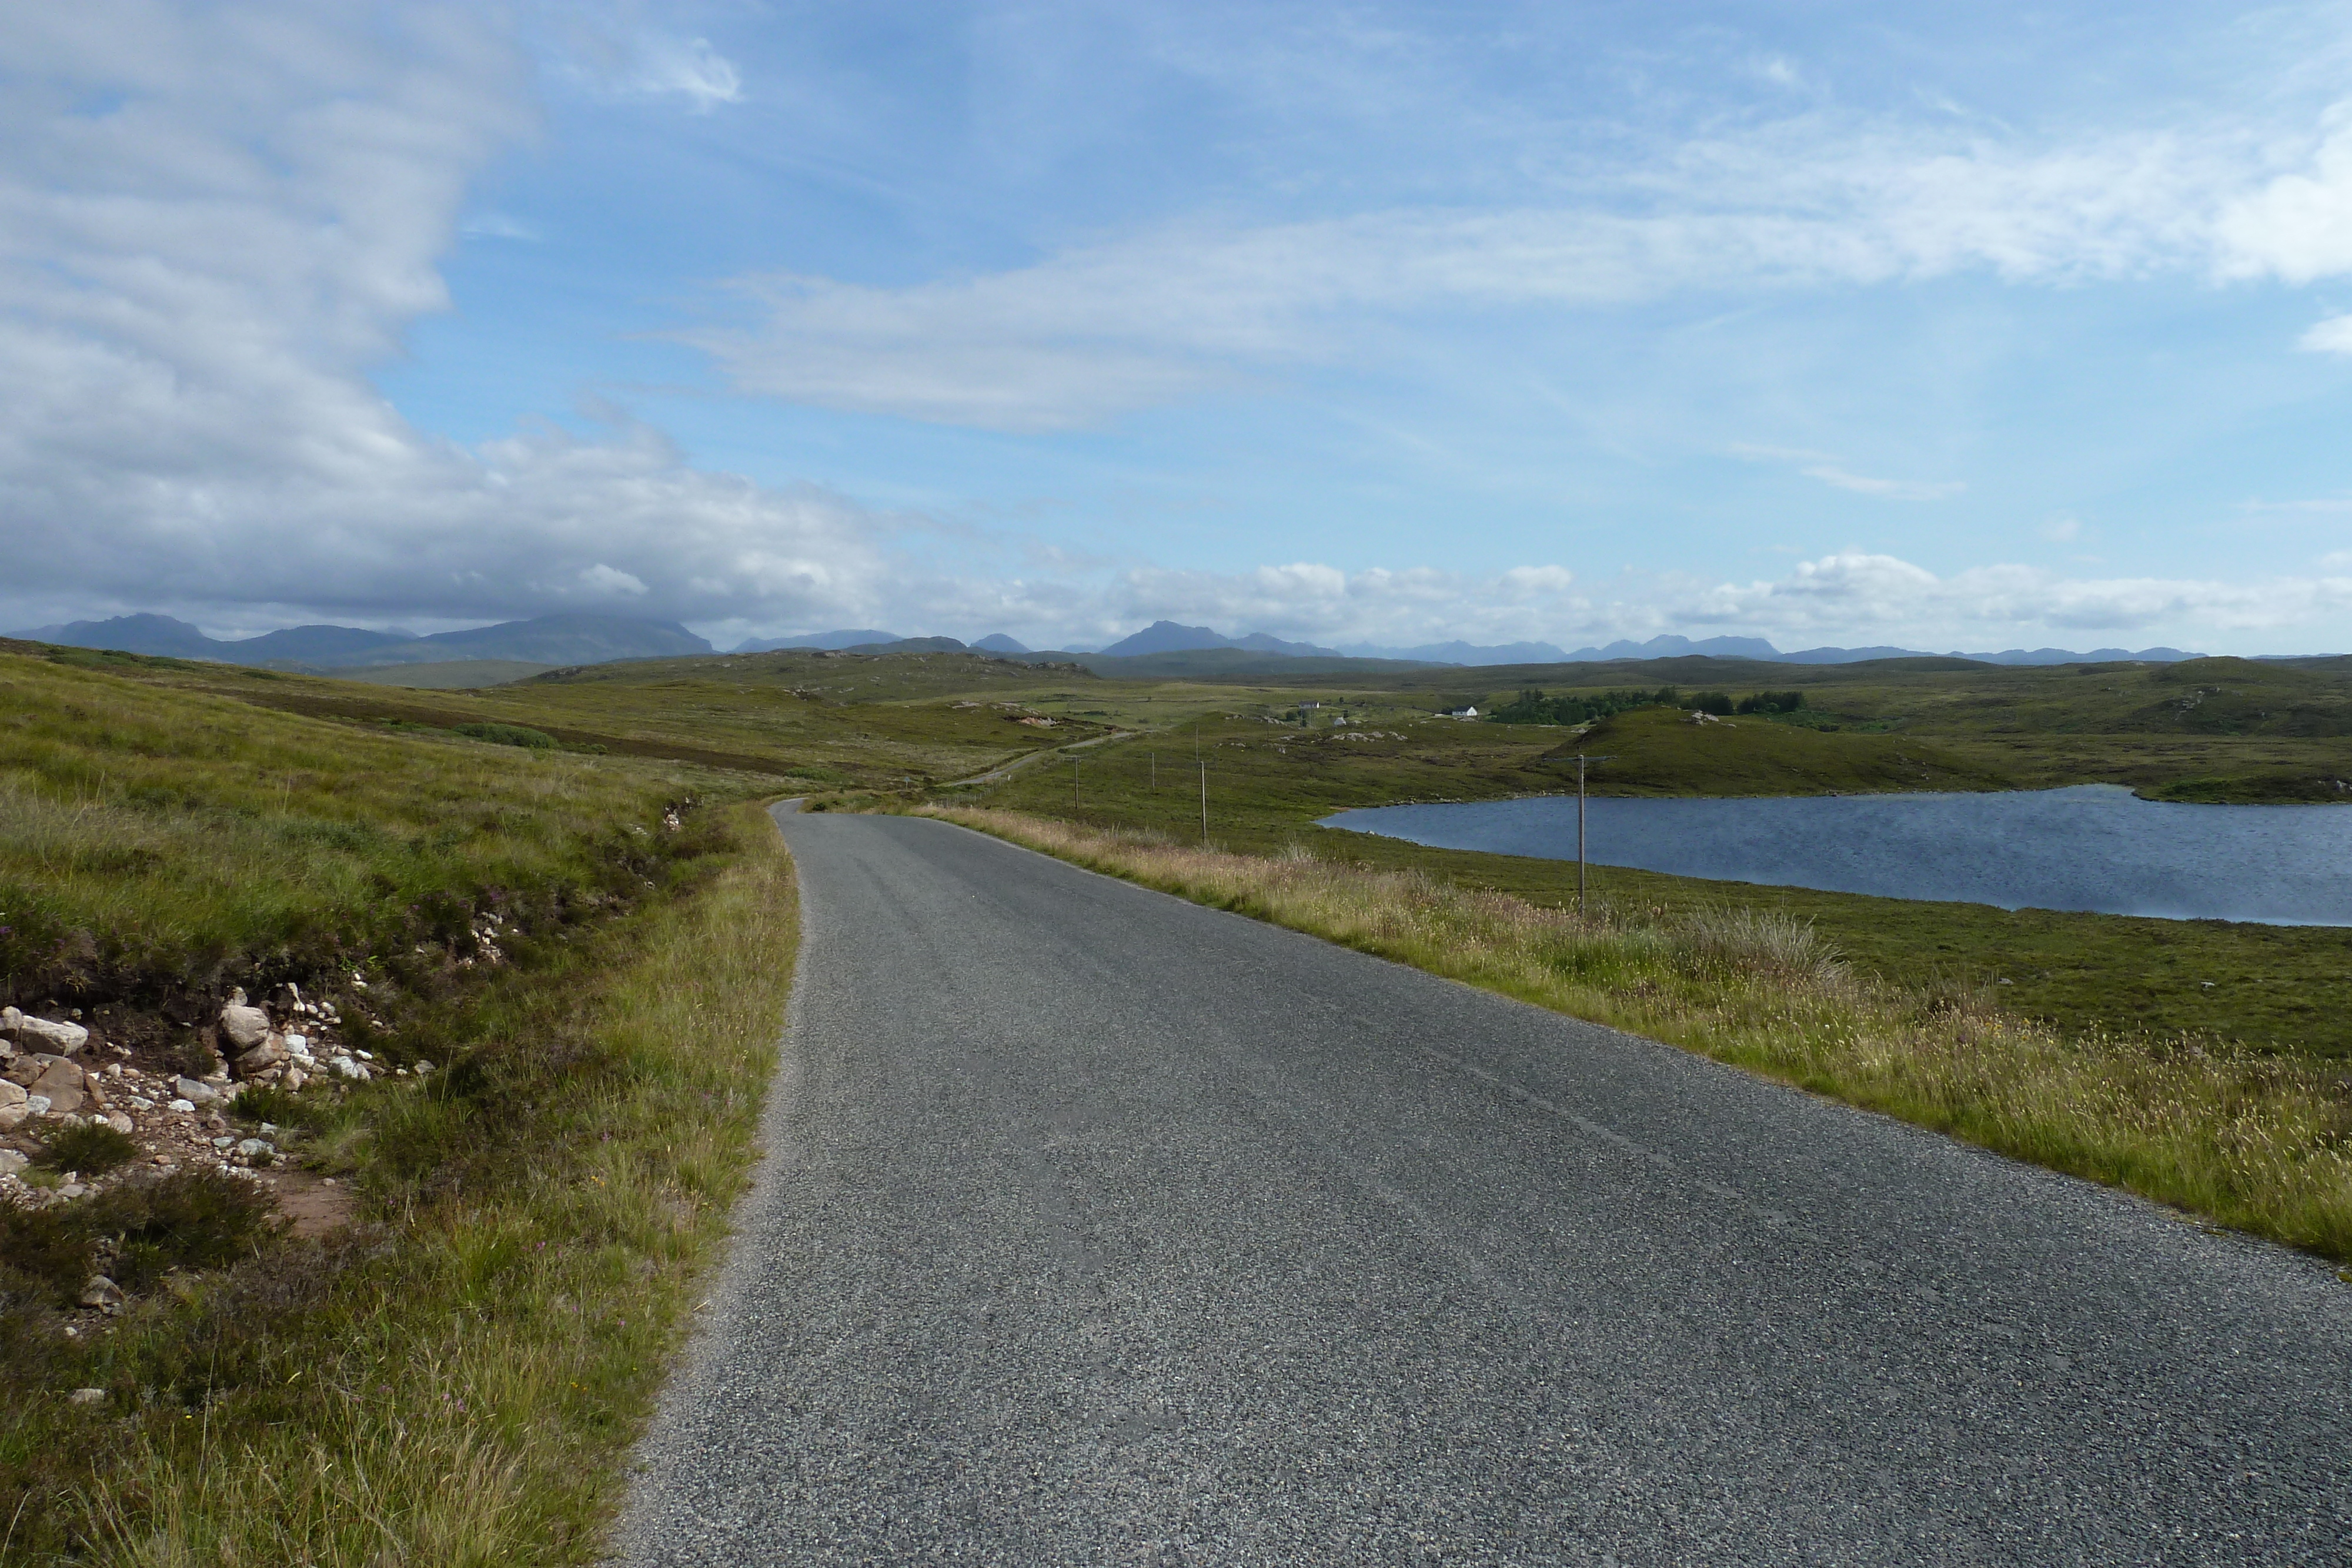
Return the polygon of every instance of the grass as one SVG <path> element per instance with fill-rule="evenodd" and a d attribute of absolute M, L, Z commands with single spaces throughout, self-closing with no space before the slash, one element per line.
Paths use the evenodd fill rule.
<path fill-rule="evenodd" d="M 2069 1034 L 2200 1039 L 2294 1054 L 2352 1058 L 2352 934 L 2338 929 L 2151 919 L 1917 901 L 1717 882 L 1617 868 L 1592 868 L 1593 895 L 1613 905 L 1676 915 L 1732 904 L 1810 923 L 1865 974 L 1980 999 Z M 1468 800 L 1573 790 L 1573 762 L 1563 768 L 1563 732 L 1537 727 L 1377 718 L 1362 731 L 1306 730 L 1219 716 L 1179 735 L 1118 742 L 1085 754 L 1075 803 L 1068 759 L 971 794 L 986 804 L 1113 831 L 1148 831 L 1197 842 L 1201 828 L 1194 739 L 1207 760 L 1213 834 L 1220 846 L 1266 855 L 1302 841 L 1322 855 L 1507 892 L 1542 907 L 1562 907 L 1575 896 L 1575 866 L 1559 861 L 1434 849 L 1314 825 L 1335 810 L 1396 800 Z M 1627 759 L 1592 768 L 1594 783 L 1627 789 L 1617 769 L 1631 765 L 1640 783 L 1660 778 L 1660 752 L 1643 752 L 1643 729 L 1662 739 L 1670 766 L 1713 747 L 1716 777 L 1757 788 L 1737 747 L 1817 737 L 1766 723 L 1699 727 L 1637 710 L 1581 744 Z M 1899 748 L 1906 758 L 1928 755 L 1897 736 L 1832 736 L 1819 738 Z M 1846 782 L 1862 781 L 1871 752 L 1847 749 L 1832 755 Z"/>
<path fill-rule="evenodd" d="M 507 745 L 355 733 L 352 728 L 36 658 L 0 653 L 0 999 L 24 1006 L 157 1000 L 221 986 L 228 976 L 252 987 L 345 969 L 425 943 L 459 939 L 478 907 L 498 907 L 510 919 L 557 926 L 642 892 L 648 873 L 676 847 L 658 830 L 665 809 L 683 800 L 743 792 L 746 783 L 690 767 L 646 768 Z"/>
<path fill-rule="evenodd" d="M 103 1333 L 64 1339 L 37 1303 L 16 1305 L 0 1369 L 0 1515 L 15 1520 L 5 1552 L 16 1560 L 149 1564 L 593 1562 L 600 1531 L 622 1495 L 621 1458 L 692 1314 L 695 1283 L 716 1258 L 752 1156 L 755 1123 L 781 1024 L 795 935 L 789 862 L 762 812 L 739 805 L 709 844 L 692 893 L 644 906 L 495 977 L 443 1026 L 453 1066 L 429 1079 L 385 1079 L 315 1116 L 311 1140 L 363 1195 L 364 1225 L 329 1241 L 257 1243 L 236 1263 L 141 1299 Z M 64 1401 L 75 1386 L 105 1390 L 96 1406 Z"/>
<path fill-rule="evenodd" d="M 1614 909 L 1586 918 L 1496 891 L 1457 886 L 1417 870 L 1385 870 L 1319 859 L 1302 843 L 1279 855 L 1240 854 L 1171 842 L 1163 832 L 1104 831 L 997 810 L 932 808 L 947 819 L 1161 890 L 1277 924 L 1576 1016 L 1633 1031 L 2052 1168 L 2116 1186 L 2339 1261 L 2352 1260 L 2352 1089 L 2333 1063 L 2188 1042 L 2068 1036 L 1975 1000 L 1856 975 L 1811 925 L 1777 911 L 1724 906 L 1664 913 Z"/>

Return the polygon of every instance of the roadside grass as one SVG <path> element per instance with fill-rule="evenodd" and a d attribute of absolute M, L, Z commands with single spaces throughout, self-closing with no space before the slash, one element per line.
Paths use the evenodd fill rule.
<path fill-rule="evenodd" d="M 175 1277 L 101 1331 L 69 1339 L 37 1307 L 11 1312 L 0 1356 L 0 1558 L 132 1565 L 575 1563 L 595 1558 L 600 1531 L 623 1495 L 622 1460 L 690 1318 L 696 1283 L 717 1256 L 753 1155 L 757 1116 L 782 1025 L 797 932 L 790 862 L 766 814 L 745 802 L 727 809 L 676 898 L 653 901 L 497 974 L 439 1024 L 449 1065 L 428 1079 L 386 1079 L 314 1112 L 311 1147 L 360 1193 L 363 1222 L 320 1241 L 274 1240 L 225 1271 Z M 101 1403 L 68 1404 L 75 1387 L 102 1388 Z"/>
<path fill-rule="evenodd" d="M 1891 898 L 1716 881 L 1595 865 L 1590 879 L 1596 898 L 1668 917 L 1730 903 L 1811 923 L 1860 971 L 1906 986 L 1929 986 L 2080 1035 L 2184 1037 L 2296 1054 L 2352 1058 L 2352 932 L 2333 928 L 2157 919 Z M 1197 727 L 1113 743 L 1081 754 L 1074 801 L 1072 758 L 1045 760 L 1006 782 L 949 797 L 1109 831 L 1156 831 L 1181 843 L 1202 838 L 1195 739 L 1206 766 L 1214 841 L 1240 852 L 1271 855 L 1299 841 L 1323 857 L 1396 870 L 1419 869 L 1463 886 L 1498 889 L 1548 908 L 1573 902 L 1576 866 L 1558 860 L 1439 849 L 1315 824 L 1336 810 L 1404 800 L 1469 800 L 1573 792 L 1575 773 L 1557 729 L 1436 720 L 1375 720 L 1360 731 L 1305 730 L 1218 716 Z M 1613 789 L 1613 764 L 1591 769 L 1596 789 Z M 1711 743 L 1722 727 L 1680 727 Z M 1588 747 L 1597 754 L 1620 749 L 1603 737 Z"/>
<path fill-rule="evenodd" d="M 1649 1037 L 2048 1167 L 2113 1186 L 2338 1261 L 2352 1261 L 2352 1092 L 2334 1063 L 2178 1040 L 2065 1036 L 1976 1000 L 1856 975 L 1811 924 L 1780 913 L 1720 905 L 1671 914 L 1599 908 L 1588 919 L 1496 891 L 1457 886 L 1417 870 L 1382 870 L 1321 859 L 1302 841 L 1271 856 L 1186 846 L 1151 831 L 1105 831 L 998 810 L 933 806 L 929 813 L 1130 881 L 1268 921 L 1538 1005 Z"/>
<path fill-rule="evenodd" d="M 688 767 L 625 765 L 540 748 L 446 738 L 381 736 L 40 658 L 0 653 L 0 999 L 34 1009 L 50 999 L 144 1000 L 236 976 L 241 983 L 299 979 L 424 942 L 462 941 L 477 906 L 499 907 L 509 918 L 558 925 L 642 894 L 650 871 L 677 847 L 659 831 L 664 810 L 687 799 L 744 793 L 748 781 Z"/>

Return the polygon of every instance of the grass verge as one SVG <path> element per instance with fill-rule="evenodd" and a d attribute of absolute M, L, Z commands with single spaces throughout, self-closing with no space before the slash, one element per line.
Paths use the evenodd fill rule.
<path fill-rule="evenodd" d="M 1775 913 L 1716 905 L 1658 917 L 1601 911 L 1588 918 L 1497 892 L 1453 885 L 1415 871 L 1380 870 L 1316 858 L 1302 843 L 1273 858 L 1178 846 L 1154 831 L 1104 831 L 987 809 L 931 808 L 929 813 L 1151 887 L 1262 919 L 1566 1013 L 1630 1030 L 2019 1158 L 2116 1186 L 2341 1262 L 2352 1262 L 2352 1085 L 2337 1064 L 2183 1040 L 2069 1036 L 1988 1007 L 1856 975 L 1806 923 Z"/>
<path fill-rule="evenodd" d="M 490 982 L 444 1026 L 458 1053 L 431 1079 L 386 1079 L 321 1111 L 314 1145 L 361 1192 L 363 1222 L 320 1241 L 275 1240 L 229 1270 L 180 1277 L 99 1331 L 70 1337 L 37 1306 L 9 1312 L 0 1371 L 0 1559 L 143 1565 L 567 1563 L 589 1561 L 623 1487 L 619 1467 L 691 1314 L 696 1283 L 717 1257 L 752 1157 L 756 1122 L 788 996 L 797 930 L 789 858 L 763 811 L 736 805 L 693 890 L 639 908 Z"/>

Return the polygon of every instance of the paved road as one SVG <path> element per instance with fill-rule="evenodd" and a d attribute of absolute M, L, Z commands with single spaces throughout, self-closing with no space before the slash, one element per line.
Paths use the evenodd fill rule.
<path fill-rule="evenodd" d="M 2200 1229 L 2142 1204 L 1750 1079 L 1678 1052 L 1099 877 L 931 821 L 821 815 L 786 819 L 808 909 L 802 976 L 761 1174 L 731 1263 L 648 1441 L 622 1543 L 633 1563 L 2352 1563 L 2352 1290 L 2307 1260 Z"/>

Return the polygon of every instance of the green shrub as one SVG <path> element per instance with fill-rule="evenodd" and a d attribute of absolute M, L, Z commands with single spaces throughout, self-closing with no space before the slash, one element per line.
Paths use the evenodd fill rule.
<path fill-rule="evenodd" d="M 473 723 L 451 727 L 454 734 L 493 743 L 535 749 L 553 749 L 557 743 L 552 737 L 540 730 L 520 726 L 496 723 Z"/>
<path fill-rule="evenodd" d="M 102 1176 L 137 1158 L 139 1148 L 132 1139 L 104 1122 L 92 1121 L 62 1128 L 49 1136 L 35 1162 L 48 1169 L 77 1172 L 85 1176 Z"/>

